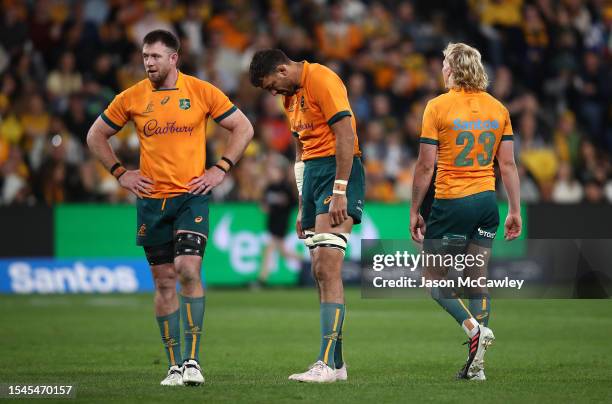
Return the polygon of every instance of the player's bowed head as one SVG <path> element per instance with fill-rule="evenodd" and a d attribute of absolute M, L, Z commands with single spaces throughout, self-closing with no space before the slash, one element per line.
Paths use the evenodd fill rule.
<path fill-rule="evenodd" d="M 255 53 L 251 62 L 249 70 L 251 84 L 256 87 L 261 88 L 269 92 L 274 96 L 278 94 L 286 96 L 291 96 L 295 94 L 299 88 L 300 84 L 300 68 L 301 63 L 295 62 L 288 58 L 286 54 L 279 49 L 265 49 Z"/>

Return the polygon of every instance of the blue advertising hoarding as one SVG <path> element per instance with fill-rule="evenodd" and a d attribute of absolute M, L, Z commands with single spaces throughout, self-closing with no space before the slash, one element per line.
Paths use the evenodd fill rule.
<path fill-rule="evenodd" d="M 0 259 L 0 293 L 35 294 L 96 293 L 127 293 L 153 291 L 154 287 L 152 278 L 146 259 L 52 259 L 12 258 L 10 259 Z"/>

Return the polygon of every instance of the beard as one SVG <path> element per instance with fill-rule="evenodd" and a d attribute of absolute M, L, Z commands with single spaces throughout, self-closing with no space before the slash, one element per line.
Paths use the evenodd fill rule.
<path fill-rule="evenodd" d="M 295 95 L 298 91 L 300 88 L 300 86 L 299 85 L 295 85 L 288 91 L 290 91 L 290 95 Z"/>
<path fill-rule="evenodd" d="M 154 86 L 158 86 L 162 84 L 166 79 L 168 75 L 169 71 L 170 70 L 166 70 L 159 68 L 153 72 L 147 71 L 147 75 L 149 79 L 154 85 Z"/>
<path fill-rule="evenodd" d="M 292 85 L 286 91 L 280 92 L 279 92 L 281 95 L 288 96 L 290 97 L 295 95 L 301 87 L 298 85 Z"/>

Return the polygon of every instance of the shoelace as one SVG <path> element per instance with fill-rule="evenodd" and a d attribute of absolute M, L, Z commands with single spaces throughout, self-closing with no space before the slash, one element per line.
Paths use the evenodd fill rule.
<path fill-rule="evenodd" d="M 324 364 L 320 362 L 317 362 L 312 365 L 311 365 L 309 369 L 309 373 L 312 373 L 316 375 L 321 375 L 322 372 L 324 368 Z"/>
<path fill-rule="evenodd" d="M 199 367 L 195 364 L 191 363 L 186 363 L 183 365 L 185 369 L 189 369 L 193 368 L 194 369 L 198 369 L 199 371 Z"/>

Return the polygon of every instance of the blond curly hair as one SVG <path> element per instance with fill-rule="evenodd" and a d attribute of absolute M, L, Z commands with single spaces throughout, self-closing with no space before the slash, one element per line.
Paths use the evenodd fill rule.
<path fill-rule="evenodd" d="M 451 75 L 453 83 L 453 87 L 463 89 L 469 91 L 485 91 L 489 83 L 487 74 L 482 63 L 480 52 L 476 49 L 463 43 L 449 43 L 443 53 L 451 69 Z"/>

